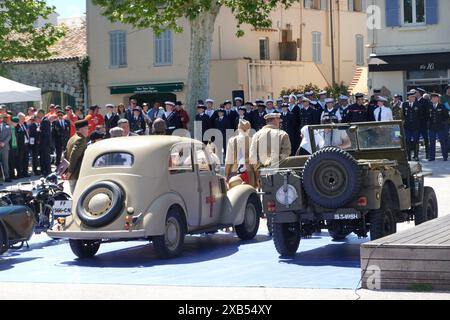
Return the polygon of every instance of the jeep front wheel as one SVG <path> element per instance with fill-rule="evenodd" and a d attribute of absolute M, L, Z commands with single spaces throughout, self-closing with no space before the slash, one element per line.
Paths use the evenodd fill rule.
<path fill-rule="evenodd" d="M 415 221 L 415 225 L 419 225 L 423 223 L 438 218 L 438 211 L 437 200 L 436 195 L 434 191 L 431 187 L 424 187 L 424 193 L 422 206 L 417 207 L 414 209 Z"/>
<path fill-rule="evenodd" d="M 298 249 L 300 243 L 301 237 L 299 230 L 299 225 L 296 223 L 279 223 L 273 222 L 273 238 L 275 247 L 277 251 L 281 256 L 290 257 L 294 256 Z"/>
<path fill-rule="evenodd" d="M 166 219 L 165 230 L 164 234 L 160 236 L 154 236 L 152 240 L 155 250 L 159 258 L 165 259 L 169 259 L 177 257 L 181 255 L 183 250 L 186 231 L 181 214 L 176 210 L 171 209 L 169 212 Z"/>
<path fill-rule="evenodd" d="M 83 259 L 88 259 L 94 257 L 97 253 L 100 247 L 100 241 L 84 240 L 74 240 L 70 239 L 69 242 L 72 251 L 78 258 Z"/>

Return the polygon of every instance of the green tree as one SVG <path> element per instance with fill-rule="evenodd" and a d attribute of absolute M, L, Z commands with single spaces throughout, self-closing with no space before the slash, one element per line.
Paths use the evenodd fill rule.
<path fill-rule="evenodd" d="M 94 4 L 103 8 L 103 14 L 113 22 L 127 23 L 138 29 L 152 28 L 158 34 L 163 31 L 169 29 L 179 32 L 184 31 L 180 24 L 180 19 L 187 19 L 190 27 L 190 56 L 188 70 L 187 96 L 186 103 L 191 117 L 195 117 L 195 107 L 197 100 L 206 98 L 209 94 L 209 78 L 211 51 L 215 22 L 220 10 L 225 7 L 230 9 L 234 15 L 238 29 L 236 36 L 241 37 L 244 33 L 241 27 L 244 23 L 256 27 L 271 27 L 270 12 L 278 6 L 288 7 L 297 0 L 267 0 L 263 1 L 247 0 L 155 0 L 151 1 L 137 0 L 91 0 Z"/>
<path fill-rule="evenodd" d="M 65 35 L 63 27 L 54 26 L 49 23 L 40 28 L 34 28 L 35 22 L 41 17 L 46 20 L 49 15 L 55 11 L 55 7 L 48 7 L 45 0 L 2 0 L 0 3 L 0 61 L 10 60 L 16 58 L 23 58 L 27 59 L 34 58 L 40 59 L 50 57 L 49 48 Z"/>

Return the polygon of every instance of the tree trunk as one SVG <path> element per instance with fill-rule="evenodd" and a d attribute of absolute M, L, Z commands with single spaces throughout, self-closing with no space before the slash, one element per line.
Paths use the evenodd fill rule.
<path fill-rule="evenodd" d="M 211 9 L 207 12 L 202 12 L 195 18 L 190 20 L 191 37 L 190 54 L 188 72 L 187 88 L 186 107 L 191 120 L 189 128 L 193 135 L 194 124 L 196 113 L 196 108 L 198 100 L 206 100 L 209 96 L 209 80 L 211 53 L 215 22 L 221 7 L 215 0 L 212 0 Z"/>

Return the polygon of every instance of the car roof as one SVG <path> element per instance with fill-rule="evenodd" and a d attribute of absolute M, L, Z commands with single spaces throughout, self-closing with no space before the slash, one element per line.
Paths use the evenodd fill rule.
<path fill-rule="evenodd" d="M 96 169 L 92 168 L 94 161 L 102 154 L 117 152 L 124 152 L 133 154 L 135 159 L 133 169 L 142 173 L 146 170 L 148 175 L 153 171 L 159 171 L 167 169 L 169 151 L 171 147 L 179 143 L 202 143 L 196 140 L 188 138 L 175 136 L 139 136 L 135 137 L 112 138 L 100 141 L 88 147 L 83 160 L 82 171 L 86 174 L 94 173 Z M 107 168 L 101 171 L 109 170 L 112 172 L 117 171 L 117 168 Z"/>

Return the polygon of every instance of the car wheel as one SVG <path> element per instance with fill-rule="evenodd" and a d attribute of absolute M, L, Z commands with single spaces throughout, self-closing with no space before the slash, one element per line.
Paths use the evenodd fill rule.
<path fill-rule="evenodd" d="M 330 147 L 319 151 L 312 155 L 306 163 L 303 173 L 303 185 L 305 192 L 310 200 L 317 205 L 329 209 L 336 209 L 344 206 L 356 199 L 361 188 L 361 177 L 357 161 L 348 153 L 338 148 Z"/>
<path fill-rule="evenodd" d="M 100 241 L 92 240 L 72 240 L 72 238 L 69 242 L 72 251 L 78 258 L 83 259 L 88 259 L 94 257 L 98 251 L 100 247 Z"/>
<path fill-rule="evenodd" d="M 382 208 L 384 209 L 373 211 L 370 215 L 370 236 L 372 241 L 385 237 L 392 234 L 396 233 L 396 222 L 392 211 L 388 208 Z"/>
<path fill-rule="evenodd" d="M 267 220 L 267 227 L 269 234 L 269 236 L 273 236 L 273 219 L 274 219 L 272 214 L 266 214 Z"/>
<path fill-rule="evenodd" d="M 118 185 L 112 182 L 106 181 L 107 182 L 96 183 L 83 192 L 78 202 L 76 210 L 79 217 L 83 224 L 90 227 L 99 228 L 107 225 L 114 221 L 121 213 L 124 207 L 124 200 L 125 198 L 124 193 Z"/>
<path fill-rule="evenodd" d="M 342 241 L 346 239 L 346 238 L 351 232 L 347 230 L 346 229 L 342 224 L 334 222 L 332 222 L 328 230 L 329 233 L 333 241 Z"/>
<path fill-rule="evenodd" d="M 153 237 L 152 240 L 154 247 L 159 258 L 165 259 L 178 257 L 182 254 L 186 232 L 184 223 L 180 213 L 177 210 L 171 209 L 168 214 L 166 219 L 165 230 L 164 235 L 158 236 Z"/>
<path fill-rule="evenodd" d="M 5 231 L 3 227 L 0 222 L 0 255 L 6 252 L 8 248 L 7 241 L 7 236 Z"/>
<path fill-rule="evenodd" d="M 248 240 L 253 239 L 256 235 L 259 229 L 261 213 L 262 213 L 261 203 L 255 195 L 251 195 L 248 199 L 244 215 L 244 221 L 242 225 L 236 226 L 236 232 L 239 238 L 243 240 Z"/>
<path fill-rule="evenodd" d="M 299 225 L 295 223 L 273 223 L 273 238 L 275 247 L 277 251 L 281 256 L 290 257 L 294 256 L 298 249 L 300 243 L 301 237 L 299 230 Z"/>
<path fill-rule="evenodd" d="M 437 200 L 436 195 L 434 191 L 431 187 L 425 187 L 424 190 L 423 202 L 422 206 L 417 207 L 414 209 L 415 221 L 415 225 L 419 225 L 423 223 L 438 218 L 438 211 Z"/>

